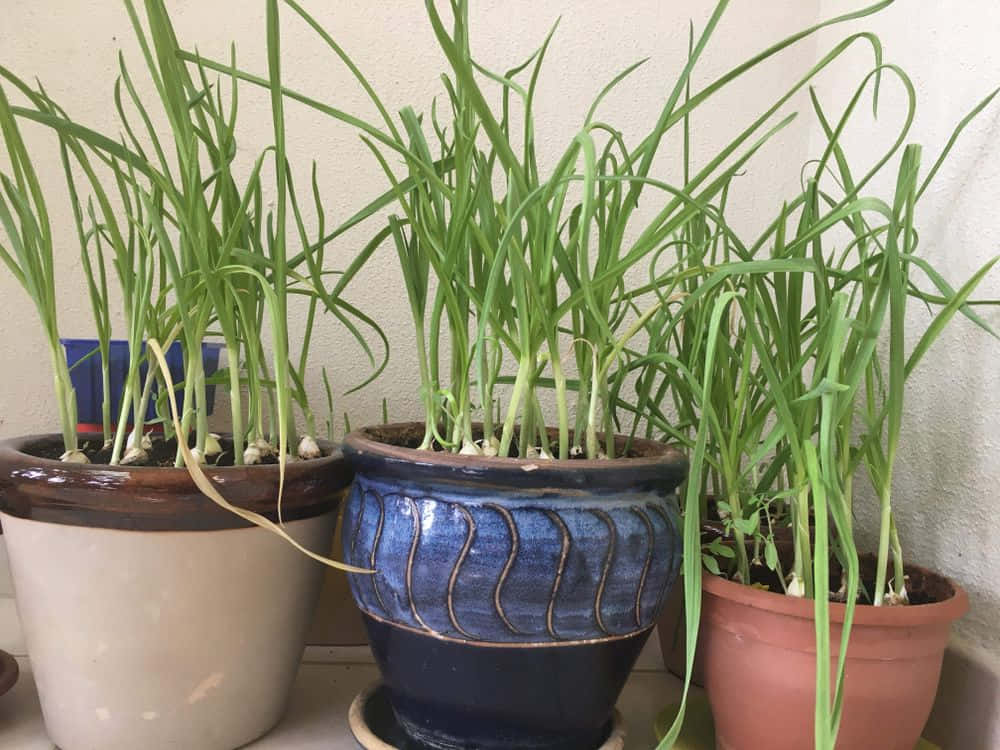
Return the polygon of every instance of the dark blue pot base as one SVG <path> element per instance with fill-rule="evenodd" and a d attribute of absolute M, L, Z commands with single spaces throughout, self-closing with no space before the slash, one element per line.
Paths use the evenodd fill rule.
<path fill-rule="evenodd" d="M 351 730 L 359 746 L 365 750 L 435 750 L 409 738 L 400 726 L 393 712 L 389 696 L 389 692 L 383 682 L 379 681 L 371 685 L 356 696 L 350 708 L 349 720 Z M 596 750 L 623 750 L 626 733 L 626 726 L 621 714 L 615 710 L 612 720 L 603 731 L 604 740 Z"/>
<path fill-rule="evenodd" d="M 589 750 L 600 747 L 609 737 L 614 705 L 633 664 L 649 635 L 649 630 L 630 637 L 575 644 L 541 645 L 476 645 L 433 637 L 365 615 L 371 646 L 385 683 L 397 726 L 411 743 L 399 746 L 420 750 Z"/>

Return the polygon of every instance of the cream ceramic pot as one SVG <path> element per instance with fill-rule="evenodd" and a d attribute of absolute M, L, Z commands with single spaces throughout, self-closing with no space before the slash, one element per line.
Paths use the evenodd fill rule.
<path fill-rule="evenodd" d="M 273 535 L 220 510 L 192 488 L 183 469 L 124 469 L 64 464 L 31 457 L 38 445 L 30 439 L 0 444 L 0 494 L 3 504 L 2 520 L 20 617 L 48 734 L 62 750 L 231 750 L 255 739 L 277 724 L 284 712 L 322 580 L 324 568 Z M 338 502 L 350 477 L 339 454 L 327 447 L 328 457 L 290 466 L 282 507 L 288 532 L 310 550 L 329 550 Z M 267 494 L 275 496 L 276 467 L 215 469 L 212 476 L 239 505 L 267 512 Z"/>

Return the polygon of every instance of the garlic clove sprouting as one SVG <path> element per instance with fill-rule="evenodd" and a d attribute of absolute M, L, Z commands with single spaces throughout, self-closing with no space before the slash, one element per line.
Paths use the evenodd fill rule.
<path fill-rule="evenodd" d="M 901 592 L 889 591 L 884 595 L 883 600 L 884 605 L 889 606 L 904 606 L 909 604 L 908 596 L 905 587 L 904 587 Z"/>
<path fill-rule="evenodd" d="M 136 465 L 141 464 L 148 460 L 148 452 L 140 447 L 137 447 L 132 446 L 126 451 L 120 462 L 123 465 Z"/>
<path fill-rule="evenodd" d="M 220 435 L 215 433 L 210 433 L 206 436 L 205 445 L 205 457 L 213 457 L 222 453 L 222 447 L 220 441 Z"/>
<path fill-rule="evenodd" d="M 265 439 L 260 437 L 251 442 L 251 446 L 256 448 L 260 453 L 262 457 L 273 456 L 276 452 L 274 446 Z"/>
<path fill-rule="evenodd" d="M 299 458 L 306 460 L 318 458 L 322 456 L 322 452 L 316 440 L 308 435 L 304 435 L 300 441 L 296 451 Z"/>
<path fill-rule="evenodd" d="M 787 586 L 787 595 L 799 598 L 803 598 L 805 595 L 805 588 L 804 583 L 800 580 L 795 572 L 793 572 Z"/>
<path fill-rule="evenodd" d="M 60 461 L 64 462 L 85 464 L 86 463 L 91 463 L 89 459 L 83 451 L 79 449 L 76 449 L 66 452 L 60 457 Z"/>
<path fill-rule="evenodd" d="M 250 445 L 244 450 L 243 459 L 244 464 L 249 465 L 256 465 L 261 463 L 262 458 L 262 454 L 259 448 L 254 445 Z"/>
<path fill-rule="evenodd" d="M 463 455 L 478 456 L 483 455 L 483 451 L 481 447 L 474 442 L 466 438 L 465 438 L 459 451 L 459 455 Z"/>
<path fill-rule="evenodd" d="M 569 454 L 570 458 L 578 458 L 584 455 L 583 448 L 579 445 L 574 445 L 569 449 Z"/>
<path fill-rule="evenodd" d="M 203 452 L 196 447 L 191 449 L 191 453 L 195 460 L 199 464 L 206 464 L 206 458 Z"/>

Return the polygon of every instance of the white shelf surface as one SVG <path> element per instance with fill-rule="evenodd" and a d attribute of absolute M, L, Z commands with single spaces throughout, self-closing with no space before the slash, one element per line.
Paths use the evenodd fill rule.
<path fill-rule="evenodd" d="M 326 648 L 313 646 L 307 649 L 296 680 L 286 716 L 269 734 L 246 747 L 252 750 L 356 750 L 358 746 L 350 733 L 347 722 L 348 708 L 355 695 L 377 678 L 377 670 L 366 647 L 350 648 Z M 666 672 L 639 668 L 633 672 L 617 705 L 627 722 L 626 750 L 649 750 L 655 746 L 652 726 L 656 713 L 680 694 L 680 682 Z M 18 682 L 6 695 L 0 697 L 0 750 L 55 750 L 46 735 L 29 661 L 23 657 L 18 657 L 21 672 Z"/>

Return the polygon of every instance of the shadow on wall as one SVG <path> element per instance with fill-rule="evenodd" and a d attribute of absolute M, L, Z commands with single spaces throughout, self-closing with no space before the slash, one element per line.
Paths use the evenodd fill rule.
<path fill-rule="evenodd" d="M 960 748 L 964 750 L 992 750 L 1000 746 L 1000 724 L 997 719 L 996 708 L 1000 699 L 1000 678 L 996 663 L 957 646 L 947 649 L 935 705 L 924 734 L 927 738 L 945 748 Z"/>

